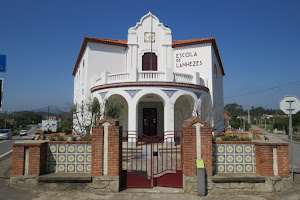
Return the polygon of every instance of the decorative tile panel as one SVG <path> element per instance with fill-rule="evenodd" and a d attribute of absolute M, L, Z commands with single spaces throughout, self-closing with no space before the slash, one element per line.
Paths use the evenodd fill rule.
<path fill-rule="evenodd" d="M 137 90 L 124 90 L 131 96 L 129 97 L 134 98 L 135 95 L 140 91 L 142 90 L 139 89 Z"/>
<path fill-rule="evenodd" d="M 198 99 L 200 98 L 201 94 L 202 93 L 194 92 Z"/>
<path fill-rule="evenodd" d="M 171 98 L 175 92 L 179 91 L 177 90 L 161 90 L 166 93 L 169 98 Z"/>
<path fill-rule="evenodd" d="M 256 173 L 255 152 L 255 146 L 251 144 L 214 144 L 213 147 L 213 169 L 214 173 Z"/>
<path fill-rule="evenodd" d="M 108 92 L 101 92 L 99 93 L 102 99 L 103 101 L 105 97 Z"/>
<path fill-rule="evenodd" d="M 48 144 L 47 161 L 47 169 L 48 173 L 90 173 L 91 171 L 91 158 L 92 146 L 89 144 Z"/>

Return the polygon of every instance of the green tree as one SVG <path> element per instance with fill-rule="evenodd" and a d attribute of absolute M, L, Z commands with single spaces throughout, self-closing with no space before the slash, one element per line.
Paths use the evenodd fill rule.
<path fill-rule="evenodd" d="M 80 105 L 79 104 L 75 104 L 73 105 L 71 110 L 71 114 L 73 117 L 73 130 L 76 132 L 80 133 L 80 135 L 84 135 L 89 134 L 92 128 L 100 118 L 101 116 L 101 106 L 98 100 L 99 99 L 94 98 L 92 102 L 91 99 L 90 99 Z"/>
<path fill-rule="evenodd" d="M 242 115 L 244 112 L 243 107 L 241 105 L 234 103 L 230 104 L 225 105 L 224 109 L 228 112 L 228 114 L 232 119 L 237 117 L 238 115 Z"/>
<path fill-rule="evenodd" d="M 121 110 L 123 107 L 123 105 L 115 102 L 116 101 L 111 100 L 107 100 L 106 99 L 105 104 L 104 116 L 108 116 L 114 118 L 114 119 L 118 119 L 120 115 L 121 111 Z"/>

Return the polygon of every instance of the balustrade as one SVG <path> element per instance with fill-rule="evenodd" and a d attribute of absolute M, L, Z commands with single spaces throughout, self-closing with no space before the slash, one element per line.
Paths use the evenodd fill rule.
<path fill-rule="evenodd" d="M 195 74 L 187 74 L 175 72 L 167 72 L 147 71 L 143 71 L 141 72 L 137 72 L 136 75 L 131 74 L 128 72 L 111 74 L 107 72 L 103 72 L 101 76 L 94 79 L 94 81 L 93 85 L 95 86 L 105 84 L 117 83 L 126 82 L 147 81 L 162 81 L 173 82 L 184 83 L 204 85 L 204 83 L 200 82 L 200 80 L 199 73 Z M 174 77 L 169 80 L 169 76 Z M 198 84 L 197 79 L 199 79 L 199 83 Z M 172 74 L 167 74 L 170 73 Z"/>

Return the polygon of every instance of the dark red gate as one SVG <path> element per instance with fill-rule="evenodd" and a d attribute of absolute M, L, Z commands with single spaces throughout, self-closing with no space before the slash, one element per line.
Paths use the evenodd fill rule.
<path fill-rule="evenodd" d="M 122 186 L 128 188 L 149 188 L 157 186 L 171 187 L 182 188 L 183 185 L 182 180 L 181 144 L 180 139 L 181 132 L 179 131 L 165 132 L 156 136 L 148 136 L 136 131 L 126 131 L 126 138 L 123 139 L 122 146 Z"/>

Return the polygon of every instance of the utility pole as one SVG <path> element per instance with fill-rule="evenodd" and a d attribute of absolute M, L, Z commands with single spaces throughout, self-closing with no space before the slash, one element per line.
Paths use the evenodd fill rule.
<path fill-rule="evenodd" d="M 250 126 L 251 122 L 250 110 L 248 110 L 248 123 Z"/>
<path fill-rule="evenodd" d="M 48 121 L 49 119 L 49 106 L 50 108 L 49 104 L 48 106 L 47 119 Z"/>
<path fill-rule="evenodd" d="M 265 119 L 265 130 L 266 128 L 266 117 Z"/>
<path fill-rule="evenodd" d="M 5 110 L 5 125 L 4 129 L 6 129 L 7 125 L 7 115 L 9 111 L 8 109 L 6 112 Z"/>
<path fill-rule="evenodd" d="M 293 176 L 294 176 L 293 173 L 293 135 L 292 120 L 292 109 L 291 105 L 293 101 L 294 102 L 293 100 L 288 100 L 290 101 L 285 101 L 289 103 L 289 126 L 290 142 L 290 151 L 292 155 L 291 156 L 291 169 L 292 183 L 294 179 Z"/>
<path fill-rule="evenodd" d="M 294 177 L 293 162 L 293 140 L 293 135 L 292 118 L 292 114 L 296 114 L 300 109 L 300 100 L 295 96 L 285 96 L 280 102 L 280 108 L 285 114 L 289 114 L 289 127 L 290 145 L 290 158 L 291 172 L 292 182 L 294 181 Z"/>

